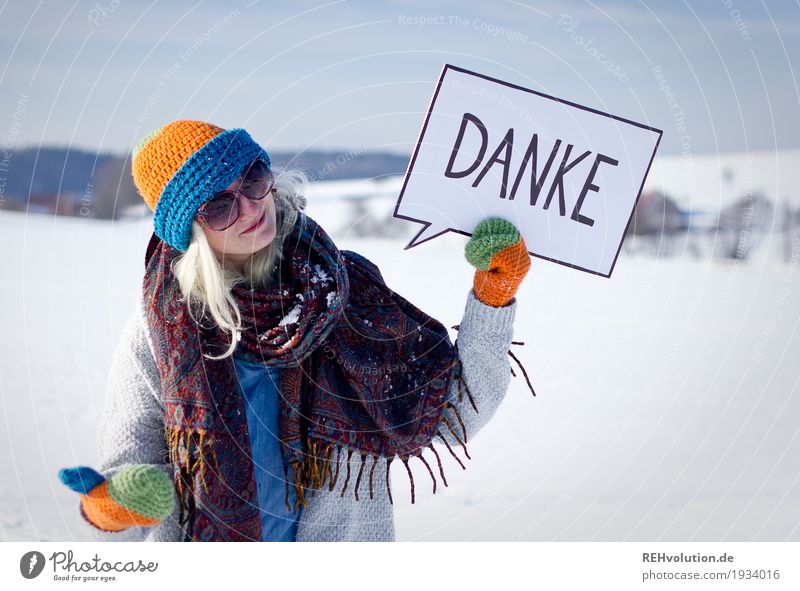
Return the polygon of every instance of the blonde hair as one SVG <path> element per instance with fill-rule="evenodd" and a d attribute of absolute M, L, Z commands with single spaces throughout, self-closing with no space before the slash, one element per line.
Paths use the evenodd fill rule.
<path fill-rule="evenodd" d="M 197 321 L 209 315 L 222 330 L 231 335 L 230 347 L 219 357 L 205 355 L 209 359 L 217 360 L 232 356 L 243 329 L 241 313 L 231 292 L 235 285 L 245 285 L 259 290 L 268 287 L 276 281 L 275 273 L 278 261 L 282 258 L 282 248 L 284 240 L 291 231 L 298 217 L 298 212 L 305 207 L 304 190 L 308 182 L 307 176 L 299 170 L 285 170 L 276 176 L 274 197 L 276 208 L 276 235 L 269 245 L 249 257 L 243 266 L 242 273 L 228 267 L 222 266 L 211 248 L 199 223 L 193 221 L 191 240 L 187 250 L 172 261 L 172 271 L 176 277 L 190 314 Z"/>

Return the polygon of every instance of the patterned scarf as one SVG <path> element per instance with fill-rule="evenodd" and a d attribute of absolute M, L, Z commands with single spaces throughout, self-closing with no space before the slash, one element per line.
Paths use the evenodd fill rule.
<path fill-rule="evenodd" d="M 348 452 L 342 496 L 350 483 L 350 458 L 355 451 L 362 459 L 355 482 L 355 499 L 370 456 L 369 491 L 373 497 L 373 474 L 378 461 L 385 460 L 389 498 L 388 467 L 397 456 L 407 469 L 414 501 L 414 482 L 408 463 L 411 455 L 422 459 L 436 487 L 436 478 L 421 453 L 426 446 L 434 452 L 445 485 L 442 463 L 431 442 L 437 435 L 464 468 L 438 429 L 444 424 L 466 451 L 466 431 L 455 407 L 446 400 L 451 380 L 459 381 L 459 400 L 465 387 L 455 344 L 451 344 L 446 328 L 387 287 L 376 265 L 352 251 L 339 251 L 325 231 L 302 212 L 284 243 L 275 286 L 264 290 L 235 286 L 231 292 L 241 310 L 243 329 L 235 354 L 246 360 L 280 368 L 279 438 L 284 459 L 287 509 L 308 505 L 307 493 L 326 485 L 332 491 L 338 479 L 340 455 Z M 143 286 L 146 315 L 162 383 L 166 438 L 180 504 L 180 521 L 193 541 L 257 541 L 261 539 L 258 501 L 243 396 L 231 356 L 221 360 L 208 360 L 204 355 L 218 356 L 228 348 L 231 339 L 213 321 L 190 314 L 170 265 L 180 253 L 153 235 L 148 248 Z M 449 406 L 461 425 L 462 439 L 443 413 Z M 290 481 L 295 493 L 294 507 L 289 506 Z"/>

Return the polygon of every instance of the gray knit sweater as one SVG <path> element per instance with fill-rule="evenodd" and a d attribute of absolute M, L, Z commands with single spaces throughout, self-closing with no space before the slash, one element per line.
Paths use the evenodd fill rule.
<path fill-rule="evenodd" d="M 123 468 L 135 464 L 152 464 L 171 476 L 164 430 L 160 380 L 142 306 L 140 301 L 127 323 L 113 357 L 108 383 L 108 396 L 99 431 L 100 472 L 107 478 Z M 510 369 L 507 352 L 511 344 L 516 300 L 501 308 L 491 307 L 479 302 L 470 289 L 457 337 L 463 377 L 480 412 L 475 412 L 465 394 L 458 403 L 455 379 L 449 397 L 457 407 L 470 441 L 494 414 L 507 392 L 510 379 Z M 300 513 L 296 541 L 393 541 L 395 537 L 393 510 L 385 487 L 375 487 L 372 500 L 363 478 L 359 491 L 359 501 L 355 500 L 353 490 L 341 497 L 338 488 L 330 493 L 325 486 L 309 497 L 309 504 Z M 184 533 L 178 523 L 178 507 L 175 512 L 156 526 L 148 527 L 137 526 L 118 533 L 103 532 L 86 523 L 96 539 L 106 541 L 182 541 Z M 386 462 L 379 462 L 375 470 L 375 482 L 386 482 Z M 456 453 L 462 449 L 446 427 L 441 431 Z M 351 470 L 357 470 L 358 454 L 353 454 Z M 450 423 L 459 431 L 457 420 L 451 416 Z M 449 455 L 443 445 L 444 455 Z"/>

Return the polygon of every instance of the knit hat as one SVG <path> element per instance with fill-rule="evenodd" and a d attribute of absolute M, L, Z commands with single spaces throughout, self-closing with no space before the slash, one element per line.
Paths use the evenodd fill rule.
<path fill-rule="evenodd" d="M 184 252 L 188 249 L 193 219 L 201 206 L 243 174 L 249 164 L 259 156 L 270 166 L 269 154 L 242 128 L 226 130 L 207 122 L 188 120 L 177 120 L 152 132 L 140 140 L 132 151 L 132 173 L 136 188 L 154 214 L 154 230 L 157 236 L 177 250 Z"/>

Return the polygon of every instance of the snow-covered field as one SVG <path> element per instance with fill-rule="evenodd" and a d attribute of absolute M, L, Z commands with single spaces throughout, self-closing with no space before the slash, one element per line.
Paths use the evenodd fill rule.
<path fill-rule="evenodd" d="M 498 414 L 468 446 L 472 458 L 464 472 L 446 451 L 442 455 L 450 486 L 432 495 L 425 466 L 413 463 L 418 501 L 411 505 L 404 466 L 393 466 L 398 540 L 523 540 L 800 541 L 800 335 L 800 274 L 797 267 L 766 256 L 741 264 L 677 256 L 670 260 L 622 255 L 610 280 L 536 260 L 519 294 L 514 338 L 527 344 L 512 347 L 529 371 L 538 396 L 534 399 L 517 376 Z M 112 223 L 0 211 L 0 245 L 3 255 L 0 307 L 0 474 L 0 540 L 90 540 L 77 512 L 77 497 L 56 479 L 59 467 L 96 463 L 95 432 L 106 394 L 105 379 L 114 347 L 140 287 L 145 247 L 153 224 L 149 217 Z M 308 211 L 343 247 L 359 251 L 380 266 L 388 285 L 448 326 L 459 322 L 473 273 L 463 258 L 464 237 L 447 235 L 405 252 L 402 248 L 419 227 L 407 223 L 408 235 L 391 240 L 356 238 L 348 229 L 347 204 L 324 195 L 341 190 L 332 183 L 311 200 Z"/>

